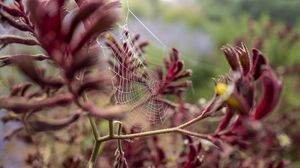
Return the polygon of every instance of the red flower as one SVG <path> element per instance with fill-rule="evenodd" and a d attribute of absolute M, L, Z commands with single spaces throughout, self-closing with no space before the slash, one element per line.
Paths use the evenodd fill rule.
<path fill-rule="evenodd" d="M 262 83 L 264 90 L 264 95 L 262 99 L 258 105 L 255 111 L 254 115 L 254 119 L 258 120 L 263 118 L 264 117 L 275 108 L 278 103 L 279 102 L 282 90 L 283 83 L 281 80 L 280 81 L 276 75 L 269 66 L 264 66 L 262 69 L 262 73 L 261 77 Z"/>

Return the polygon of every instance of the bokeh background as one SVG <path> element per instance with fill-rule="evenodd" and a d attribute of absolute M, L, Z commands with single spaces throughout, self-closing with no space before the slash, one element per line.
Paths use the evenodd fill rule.
<path fill-rule="evenodd" d="M 195 103 L 207 99 L 213 95 L 214 91 L 214 85 L 213 78 L 218 76 L 227 72 L 229 68 L 223 55 L 220 48 L 225 44 L 237 45 L 243 41 L 249 49 L 254 47 L 260 49 L 268 58 L 271 64 L 283 78 L 284 82 L 284 90 L 282 99 L 276 110 L 268 119 L 278 124 L 279 132 L 282 132 L 291 143 L 285 147 L 285 151 L 279 155 L 291 162 L 291 167 L 300 167 L 300 124 L 298 120 L 300 116 L 300 19 L 300 0 L 123 0 L 122 12 L 124 17 L 122 17 L 119 27 L 128 26 L 128 30 L 132 33 L 140 33 L 142 38 L 148 40 L 152 44 L 147 49 L 147 55 L 145 56 L 149 61 L 150 65 L 161 65 L 164 57 L 170 48 L 174 47 L 179 49 L 180 55 L 185 61 L 187 67 L 193 70 L 192 80 L 194 85 L 189 90 L 186 98 L 188 102 Z M 3 163 L 12 167 L 18 167 L 23 159 L 18 157 L 8 158 L 7 151 L 14 151 L 16 154 L 26 148 L 23 143 L 6 142 L 2 139 L 9 131 L 20 125 L 11 123 L 8 125 L 0 122 L 0 157 Z M 15 76 L 16 73 L 14 69 L 8 68 L 0 71 L 1 94 L 8 94 L 8 89 L 1 87 L 9 85 L 9 76 Z M 13 45 L 0 50 L 1 55 L 8 53 L 20 51 L 30 51 L 26 47 L 18 45 Z M 9 33 L 14 34 L 17 32 L 12 29 L 8 29 L 6 25 L 0 24 L 0 35 Z M 85 146 L 91 146 L 92 142 L 92 137 L 85 141 Z M 288 118 L 294 121 L 289 123 L 281 122 L 282 118 Z M 34 52 L 39 52 L 37 48 Z"/>
<path fill-rule="evenodd" d="M 300 155 L 299 151 L 300 145 L 300 125 L 299 121 L 300 113 L 300 33 L 300 0 L 292 0 L 288 1 L 276 0 L 187 0 L 183 1 L 179 0 L 123 0 L 125 15 L 128 11 L 128 5 L 130 11 L 128 20 L 123 22 L 128 24 L 129 31 L 137 32 L 154 44 L 154 47 L 149 46 L 147 58 L 154 64 L 160 64 L 163 57 L 158 51 L 167 50 L 165 47 L 169 48 L 174 47 L 178 49 L 187 66 L 193 70 L 192 80 L 194 86 L 189 90 L 186 98 L 188 102 L 196 103 L 207 99 L 212 96 L 214 92 L 213 87 L 214 87 L 213 78 L 218 76 L 227 72 L 229 68 L 220 48 L 225 44 L 237 45 L 243 42 L 249 49 L 256 48 L 260 49 L 267 57 L 272 66 L 283 79 L 284 83 L 284 89 L 280 104 L 277 107 L 268 120 L 272 121 L 276 125 L 275 129 L 285 135 L 283 139 L 292 143 L 285 147 L 285 152 L 281 153 L 282 157 L 291 161 L 291 167 L 300 167 Z M 151 34 L 152 33 L 159 38 L 159 41 Z"/>

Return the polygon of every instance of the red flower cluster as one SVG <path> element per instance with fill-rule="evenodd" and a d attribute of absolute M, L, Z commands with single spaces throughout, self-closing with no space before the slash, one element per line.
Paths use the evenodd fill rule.
<path fill-rule="evenodd" d="M 225 105 L 227 108 L 224 118 L 220 123 L 216 132 L 216 137 L 220 138 L 230 143 L 239 145 L 245 148 L 245 143 L 247 139 L 240 139 L 235 136 L 237 135 L 247 137 L 251 132 L 249 127 L 257 125 L 256 121 L 262 119 L 273 110 L 279 102 L 282 90 L 282 82 L 276 74 L 260 51 L 253 49 L 251 57 L 247 49 L 242 43 L 241 47 L 235 47 L 227 46 L 223 47 L 224 53 L 231 67 L 232 71 L 230 75 L 225 79 L 219 81 L 216 85 L 216 92 L 218 96 L 226 96 Z M 263 91 L 261 100 L 256 102 L 256 94 L 260 95 L 260 91 L 258 84 L 262 85 Z M 238 118 L 232 123 L 234 117 L 235 111 L 238 112 Z"/>

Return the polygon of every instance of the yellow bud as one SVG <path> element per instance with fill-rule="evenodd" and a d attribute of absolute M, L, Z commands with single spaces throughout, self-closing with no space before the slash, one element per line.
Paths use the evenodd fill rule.
<path fill-rule="evenodd" d="M 239 109 L 240 107 L 240 105 L 236 98 L 235 98 L 231 96 L 230 96 L 227 101 L 227 102 L 230 106 L 235 107 Z"/>
<path fill-rule="evenodd" d="M 241 107 L 239 102 L 233 95 L 232 97 L 233 89 L 234 89 L 232 85 L 228 85 L 224 83 L 217 83 L 216 88 L 215 86 L 215 91 L 218 95 L 222 97 L 224 101 L 226 101 L 227 104 L 233 107 L 240 109 Z"/>
<path fill-rule="evenodd" d="M 106 39 L 110 41 L 114 41 L 112 40 L 114 39 L 112 34 L 111 33 L 107 33 L 105 36 Z"/>
<path fill-rule="evenodd" d="M 215 87 L 215 91 L 218 95 L 222 95 L 227 92 L 228 88 L 228 87 L 229 86 L 224 83 L 217 83 L 217 85 Z"/>

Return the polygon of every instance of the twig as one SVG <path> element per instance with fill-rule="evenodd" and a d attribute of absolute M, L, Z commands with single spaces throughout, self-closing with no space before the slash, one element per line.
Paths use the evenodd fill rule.
<path fill-rule="evenodd" d="M 89 117 L 90 124 L 92 128 L 93 136 L 94 134 L 94 139 L 96 140 L 100 138 L 100 135 L 98 131 L 97 126 L 94 120 L 94 119 L 89 116 L 88 119 Z"/>
<path fill-rule="evenodd" d="M 45 55 L 41 54 L 33 55 L 29 55 L 20 54 L 16 55 L 8 55 L 0 57 L 0 67 L 6 66 L 12 64 L 14 59 L 17 59 L 19 57 L 23 57 L 25 56 L 31 58 L 33 60 L 38 61 L 42 61 L 48 59 L 49 59 L 49 57 Z"/>
<path fill-rule="evenodd" d="M 101 138 L 97 140 L 102 142 L 114 139 L 119 139 L 121 140 L 130 139 L 142 137 L 154 135 L 170 133 L 178 131 L 177 130 L 177 128 L 175 127 L 172 128 L 168 128 L 159 130 L 149 131 L 137 133 L 122 135 L 115 135 L 112 137 L 109 136 L 109 135 L 101 137 Z"/>
<path fill-rule="evenodd" d="M 188 135 L 196 137 L 210 141 L 211 141 L 210 135 L 205 134 L 201 134 L 193 132 L 187 130 L 181 129 L 177 127 L 171 127 L 173 128 L 168 128 L 159 130 L 142 132 L 141 133 L 137 133 L 122 135 L 115 135 L 112 137 L 108 136 L 110 135 L 104 136 L 98 139 L 99 142 L 103 142 L 115 139 L 122 140 L 137 138 L 139 138 L 149 136 L 164 134 L 171 133 L 181 133 L 187 135 Z"/>
<path fill-rule="evenodd" d="M 62 104 L 70 103 L 73 99 L 73 96 L 69 94 L 63 93 L 65 94 L 60 94 L 53 97 L 51 97 L 44 99 L 36 101 L 29 101 L 23 98 L 2 97 L 0 97 L 0 107 L 6 109 L 14 111 L 16 113 L 20 113 L 24 112 L 33 111 L 40 109 L 46 108 L 47 107 L 51 107 L 55 105 Z"/>
<path fill-rule="evenodd" d="M 100 141 L 95 141 L 95 143 L 92 153 L 90 160 L 88 164 L 88 166 L 89 168 L 93 168 L 97 159 L 97 157 L 100 151 L 102 142 Z"/>
<path fill-rule="evenodd" d="M 26 124 L 28 124 L 28 127 L 30 131 L 34 132 L 51 131 L 59 130 L 68 126 L 78 120 L 79 118 L 83 113 L 81 112 L 77 112 L 65 118 L 61 119 L 48 119 L 50 118 L 44 119 L 36 119 L 31 121 L 27 121 Z"/>
<path fill-rule="evenodd" d="M 10 7 L 6 5 L 2 2 L 0 2 L 0 9 L 2 9 L 11 15 L 18 16 L 19 17 L 23 17 L 24 15 L 22 12 L 16 9 Z"/>
<path fill-rule="evenodd" d="M 114 129 L 113 120 L 108 120 L 109 124 L 109 136 L 112 137 L 114 136 Z"/>
<path fill-rule="evenodd" d="M 22 31 L 28 31 L 32 33 L 34 33 L 34 31 L 31 27 L 26 24 L 18 22 L 16 20 L 14 17 L 8 14 L 7 13 L 0 10 L 0 15 L 12 26 Z"/>
<path fill-rule="evenodd" d="M 121 135 L 122 127 L 122 123 L 120 122 L 118 122 L 118 126 L 117 135 L 120 136 Z M 117 141 L 117 146 L 119 151 L 122 152 L 123 152 L 122 145 L 121 146 L 121 141 L 119 138 Z"/>
<path fill-rule="evenodd" d="M 36 40 L 32 38 L 25 38 L 17 36 L 11 35 L 1 35 L 0 38 L 0 44 L 4 45 L 2 46 L 6 46 L 6 45 L 14 43 L 28 45 L 40 45 L 40 43 Z"/>

